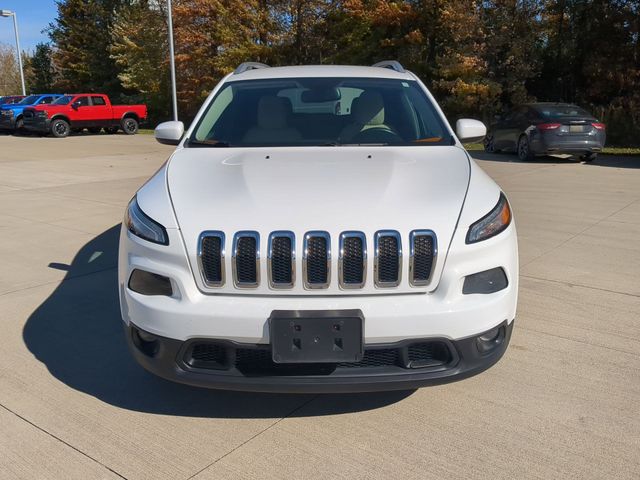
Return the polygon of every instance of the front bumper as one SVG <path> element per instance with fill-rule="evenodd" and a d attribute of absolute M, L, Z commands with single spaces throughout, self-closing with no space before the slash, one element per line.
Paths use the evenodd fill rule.
<path fill-rule="evenodd" d="M 571 136 L 556 138 L 547 138 L 543 135 L 531 139 L 531 144 L 532 152 L 537 155 L 570 154 L 575 154 L 596 153 L 601 152 L 604 146 L 604 140 L 598 136 L 570 137 Z"/>
<path fill-rule="evenodd" d="M 44 133 L 48 133 L 50 130 L 50 124 L 51 122 L 49 118 L 39 117 L 33 116 L 35 117 L 25 117 L 23 120 L 24 124 L 24 128 L 29 131 Z"/>
<path fill-rule="evenodd" d="M 269 344 L 244 344 L 235 342 L 206 339 L 176 340 L 148 334 L 131 324 L 125 327 L 127 342 L 134 357 L 145 369 L 168 380 L 200 387 L 257 392 L 302 393 L 339 393 L 404 390 L 456 381 L 478 374 L 495 364 L 503 355 L 509 343 L 514 322 L 505 321 L 492 331 L 457 340 L 442 338 L 412 339 L 390 344 L 366 345 L 364 361 L 348 364 L 278 365 L 271 361 Z M 194 355 L 196 345 L 204 346 L 204 354 Z"/>
<path fill-rule="evenodd" d="M 15 128 L 15 116 L 1 115 L 0 116 L 0 130 L 14 130 Z"/>

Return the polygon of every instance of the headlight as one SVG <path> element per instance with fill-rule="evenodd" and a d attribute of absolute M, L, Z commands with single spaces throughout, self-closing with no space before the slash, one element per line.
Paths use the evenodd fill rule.
<path fill-rule="evenodd" d="M 466 243 L 469 244 L 485 240 L 498 234 L 507 228 L 511 222 L 512 216 L 510 208 L 507 199 L 501 192 L 499 200 L 495 207 L 485 216 L 470 226 L 466 239 Z"/>
<path fill-rule="evenodd" d="M 124 222 L 130 232 L 139 237 L 151 242 L 163 245 L 169 245 L 166 229 L 161 225 L 146 215 L 140 208 L 137 202 L 137 198 L 135 196 L 129 204 L 126 211 Z"/>

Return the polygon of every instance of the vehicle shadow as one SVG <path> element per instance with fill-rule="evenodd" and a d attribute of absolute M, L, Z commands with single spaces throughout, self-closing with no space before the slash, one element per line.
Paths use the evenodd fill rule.
<path fill-rule="evenodd" d="M 119 309 L 117 274 L 117 260 L 119 225 L 115 225 L 85 244 L 76 255 L 71 265 L 51 263 L 49 267 L 68 271 L 65 278 L 51 295 L 31 314 L 23 330 L 23 338 L 26 345 L 36 358 L 44 364 L 55 378 L 72 388 L 123 409 L 159 414 L 196 417 L 235 418 L 272 418 L 280 416 L 315 416 L 371 410 L 395 403 L 411 395 L 413 391 L 391 392 L 372 394 L 326 395 L 306 406 L 316 395 L 300 395 L 255 394 L 202 389 L 169 382 L 144 371 L 132 358 L 127 349 Z"/>
<path fill-rule="evenodd" d="M 544 164 L 569 163 L 580 163 L 579 159 L 575 157 L 568 158 L 542 157 L 536 157 L 532 160 L 524 162 L 519 159 L 516 154 L 508 153 L 489 153 L 482 151 L 469 151 L 470 156 L 477 160 L 482 160 L 502 162 L 513 163 Z"/>
<path fill-rule="evenodd" d="M 532 160 L 525 162 L 518 159 L 517 155 L 508 153 L 489 153 L 482 151 L 469 151 L 469 153 L 474 159 L 482 161 L 492 161 L 514 163 L 541 164 L 552 164 L 583 163 L 589 166 L 611 167 L 618 168 L 640 168 L 640 155 L 630 154 L 618 154 L 614 155 L 606 154 L 599 154 L 595 161 L 587 163 L 583 162 L 577 157 L 564 158 L 548 157 L 537 157 Z"/>

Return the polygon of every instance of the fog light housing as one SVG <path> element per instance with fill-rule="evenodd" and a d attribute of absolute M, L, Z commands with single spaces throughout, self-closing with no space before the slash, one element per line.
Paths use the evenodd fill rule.
<path fill-rule="evenodd" d="M 137 349 L 145 355 L 149 357 L 154 357 L 158 353 L 160 344 L 156 336 L 147 332 L 145 332 L 134 327 L 132 327 L 131 332 L 132 340 Z"/>
<path fill-rule="evenodd" d="M 505 338 L 505 326 L 500 326 L 485 332 L 476 338 L 476 344 L 478 351 L 482 354 L 486 354 L 492 351 L 500 345 L 502 344 Z"/>
<path fill-rule="evenodd" d="M 161 275 L 137 269 L 134 269 L 129 279 L 128 288 L 135 292 L 145 295 L 151 295 L 172 296 L 173 292 L 171 282 L 169 278 Z"/>
<path fill-rule="evenodd" d="M 466 276 L 463 285 L 463 294 L 490 294 L 505 289 L 508 285 L 508 281 L 504 271 L 500 266 L 492 269 Z"/>

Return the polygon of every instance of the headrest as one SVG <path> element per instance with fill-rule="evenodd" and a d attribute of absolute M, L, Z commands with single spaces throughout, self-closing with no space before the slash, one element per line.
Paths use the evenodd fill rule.
<path fill-rule="evenodd" d="M 257 126 L 262 129 L 281 129 L 286 127 L 287 121 L 287 115 L 290 110 L 290 103 L 288 99 L 282 97 L 270 96 L 262 96 L 259 101 L 257 115 Z"/>
<path fill-rule="evenodd" d="M 364 125 L 379 125 L 384 123 L 384 103 L 381 95 L 376 92 L 368 92 L 364 91 L 360 96 L 353 100 L 352 107 L 352 115 L 355 122 Z"/>

